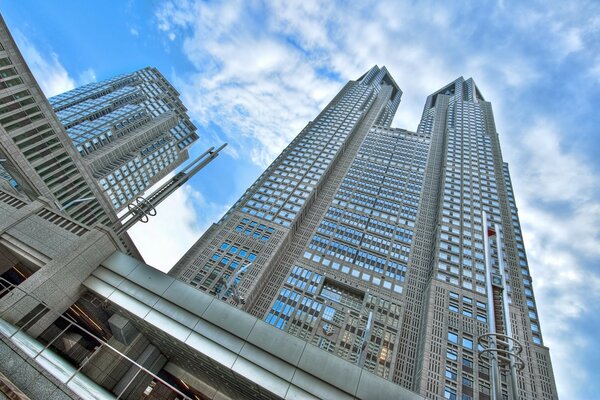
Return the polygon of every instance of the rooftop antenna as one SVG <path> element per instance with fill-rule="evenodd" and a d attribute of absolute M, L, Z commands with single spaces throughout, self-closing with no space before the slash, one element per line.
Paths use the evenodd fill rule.
<path fill-rule="evenodd" d="M 115 229 L 115 233 L 118 235 L 126 231 L 139 221 L 143 223 L 148 222 L 149 217 L 157 215 L 156 207 L 163 201 L 215 158 L 218 156 L 220 151 L 228 145 L 225 143 L 218 148 L 211 147 L 191 162 L 172 178 L 146 197 L 138 196 L 133 202 L 128 205 L 128 211 L 117 220 L 115 224 L 122 224 Z"/>

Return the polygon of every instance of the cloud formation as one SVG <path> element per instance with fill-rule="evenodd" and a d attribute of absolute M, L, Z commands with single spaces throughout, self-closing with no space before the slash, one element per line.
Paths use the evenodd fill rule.
<path fill-rule="evenodd" d="M 600 280 L 594 267 L 600 260 L 600 208 L 598 187 L 600 163 L 587 153 L 589 146 L 577 147 L 577 138 L 584 136 L 584 127 L 574 128 L 573 122 L 589 108 L 581 98 L 594 93 L 585 89 L 589 76 L 600 82 L 600 6 L 594 1 L 552 2 L 461 4 L 460 9 L 449 3 L 423 2 L 416 4 L 394 2 L 324 3 L 315 1 L 247 3 L 241 2 L 213 3 L 185 1 L 162 4 L 156 14 L 160 30 L 167 35 L 175 34 L 182 40 L 175 43 L 194 66 L 192 71 L 177 74 L 178 84 L 194 118 L 203 124 L 216 120 L 236 153 L 249 155 L 254 163 L 265 167 L 303 126 L 318 113 L 348 79 L 355 79 L 375 64 L 386 65 L 405 93 L 393 125 L 415 130 L 426 96 L 461 75 L 474 78 L 485 97 L 493 103 L 505 159 L 510 162 L 546 344 L 550 347 L 560 395 L 564 398 L 586 398 L 600 388 L 587 371 L 599 362 L 598 351 L 582 351 L 592 341 L 599 326 Z"/>
<path fill-rule="evenodd" d="M 75 88 L 75 81 L 69 75 L 67 71 L 60 62 L 57 54 L 53 52 L 49 54 L 43 55 L 34 44 L 27 39 L 21 32 L 17 30 L 14 35 L 17 44 L 22 54 L 37 80 L 42 90 L 47 97 L 53 96 Z"/>
<path fill-rule="evenodd" d="M 590 360 L 598 360 L 600 353 L 595 342 L 595 335 L 590 332 L 597 323 L 600 310 L 600 273 L 594 267 L 600 259 L 600 176 L 585 160 L 585 156 L 567 148 L 568 136 L 549 121 L 542 120 L 536 122 L 529 130 L 523 141 L 524 145 L 519 152 L 518 167 L 528 174 L 515 174 L 515 185 L 520 196 L 517 198 L 527 251 L 532 269 L 537 298 L 544 324 L 543 329 L 546 344 L 550 346 L 555 372 L 564 398 L 583 398 L 577 388 L 586 386 L 592 378 Z"/>
<path fill-rule="evenodd" d="M 350 79 L 355 79 L 375 64 L 386 65 L 405 93 L 393 125 L 415 130 L 427 95 L 461 75 L 474 78 L 485 97 L 492 102 L 505 160 L 510 163 L 546 345 L 550 348 L 561 398 L 590 398 L 600 390 L 600 381 L 592 376 L 600 358 L 593 333 L 600 329 L 598 266 L 600 262 L 600 211 L 599 198 L 600 160 L 596 157 L 600 142 L 596 133 L 600 118 L 596 116 L 600 95 L 600 4 L 594 1 L 548 2 L 454 4 L 424 1 L 417 3 L 374 1 L 348 3 L 304 1 L 298 3 L 273 1 L 216 3 L 196 1 L 167 2 L 156 5 L 155 21 L 169 55 L 182 55 L 189 65 L 173 67 L 170 78 L 180 92 L 206 143 L 230 142 L 226 152 L 238 162 L 251 162 L 263 169 Z M 159 208 L 159 215 L 147 224 L 134 228 L 133 234 L 150 264 L 166 269 L 226 210 L 225 201 L 194 183 L 183 188 Z M 95 71 L 67 73 L 56 54 L 16 34 L 18 43 L 47 96 L 53 95 L 95 78 Z M 149 32 L 127 27 L 131 35 L 145 39 Z M 248 186 L 250 177 L 237 175 L 235 185 Z"/>

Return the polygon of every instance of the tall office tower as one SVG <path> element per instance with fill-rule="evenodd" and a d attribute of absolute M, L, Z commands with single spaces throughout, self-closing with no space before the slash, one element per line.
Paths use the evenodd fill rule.
<path fill-rule="evenodd" d="M 349 82 L 325 109 L 293 141 L 217 224 L 212 226 L 169 273 L 197 288 L 228 300 L 279 328 L 428 398 L 489 399 L 498 394 L 513 398 L 511 373 L 498 354 L 512 360 L 518 373 L 516 389 L 520 398 L 557 398 L 548 349 L 543 344 L 507 166 L 503 163 L 490 103 L 485 101 L 472 80 L 459 79 L 428 97 L 417 132 L 389 128 L 402 93 L 385 68 L 375 67 L 357 81 Z M 505 346 L 502 334 L 516 338 L 524 350 L 512 356 L 507 351 L 518 352 L 519 345 Z M 496 244 L 501 237 L 501 262 Z M 510 318 L 502 318 L 505 304 Z"/>
<path fill-rule="evenodd" d="M 40 195 L 65 211 L 74 219 L 81 223 L 88 225 L 99 223 L 109 226 L 118 218 L 110 204 L 104 197 L 84 165 L 25 62 L 3 20 L 0 16 L 0 162 L 2 169 L 1 180 L 8 181 L 31 199 L 37 199 Z M 130 252 L 139 257 L 134 245 L 126 234 L 120 238 Z"/>
<path fill-rule="evenodd" d="M 188 158 L 187 147 L 198 138 L 195 127 L 191 122 L 177 92 L 157 69 L 148 67 L 129 74 L 121 75 L 101 82 L 88 84 L 48 99 L 51 105 L 86 164 L 116 210 L 122 209 L 150 186 L 165 176 Z"/>

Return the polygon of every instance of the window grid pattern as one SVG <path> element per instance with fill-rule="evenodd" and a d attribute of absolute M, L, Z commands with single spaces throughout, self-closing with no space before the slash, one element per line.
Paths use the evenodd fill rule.
<path fill-rule="evenodd" d="M 93 183 L 83 176 L 77 163 L 61 139 L 60 127 L 46 106 L 42 96 L 20 57 L 16 54 L 9 57 L 6 47 L 12 48 L 14 44 L 6 42 L 0 45 L 0 123 L 15 148 L 4 149 L 8 153 L 19 151 L 27 165 L 22 165 L 18 160 L 16 165 L 7 162 L 3 164 L 3 170 L 8 181 L 15 187 L 23 191 L 31 198 L 37 198 L 40 194 L 55 199 L 61 204 L 66 205 L 79 198 L 96 197 L 90 186 Z M 69 208 L 69 215 L 80 223 L 89 225 L 99 222 L 110 226 L 110 218 L 100 202 L 90 201 Z M 31 179 L 33 187 L 28 183 Z"/>
<path fill-rule="evenodd" d="M 120 210 L 187 158 L 186 148 L 197 139 L 196 129 L 189 119 L 176 91 L 155 68 L 145 68 L 130 74 L 122 75 L 101 82 L 91 83 L 48 99 L 49 100 L 74 145 L 88 165 L 115 209 Z"/>
<path fill-rule="evenodd" d="M 419 199 L 421 192 L 430 141 L 427 137 L 404 131 L 376 127 L 371 130 L 359 150 L 331 203 L 304 253 L 304 258 L 384 289 L 401 294 L 408 264 Z"/>

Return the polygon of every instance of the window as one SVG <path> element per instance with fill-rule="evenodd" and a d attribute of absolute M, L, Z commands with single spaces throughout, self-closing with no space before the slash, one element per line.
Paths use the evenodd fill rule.
<path fill-rule="evenodd" d="M 450 332 L 448 332 L 447 338 L 451 343 L 458 344 L 458 335 L 454 333 Z"/>
<path fill-rule="evenodd" d="M 451 380 L 456 381 L 457 376 L 456 372 L 451 369 L 452 368 L 446 368 L 445 373 L 445 377 Z"/>
<path fill-rule="evenodd" d="M 467 368 L 473 368 L 473 363 L 470 359 L 466 358 L 463 358 L 462 361 L 464 367 Z"/>
<path fill-rule="evenodd" d="M 456 392 L 454 389 L 447 386 L 444 389 L 444 398 L 450 400 L 455 400 L 457 399 Z"/>
<path fill-rule="evenodd" d="M 456 361 L 458 358 L 457 353 L 455 351 L 448 349 L 447 352 L 447 359 L 454 361 Z"/>
<path fill-rule="evenodd" d="M 471 339 L 465 338 L 463 336 L 462 341 L 462 346 L 468 349 L 473 349 L 473 342 Z"/>

